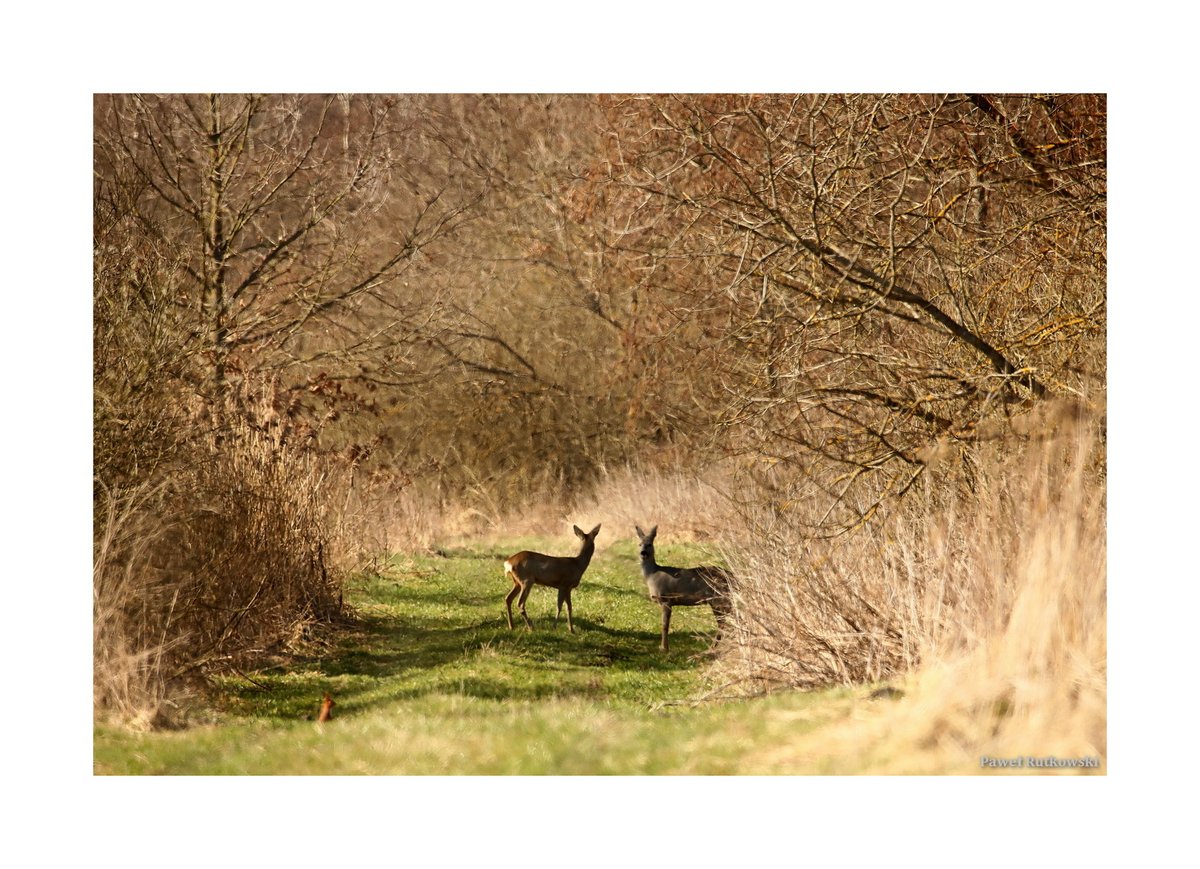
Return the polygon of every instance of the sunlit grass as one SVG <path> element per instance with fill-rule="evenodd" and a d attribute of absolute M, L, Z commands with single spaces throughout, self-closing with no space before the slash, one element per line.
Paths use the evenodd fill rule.
<path fill-rule="evenodd" d="M 763 702 L 705 700 L 715 687 L 705 676 L 714 625 L 707 609 L 680 609 L 673 624 L 671 653 L 658 651 L 659 609 L 647 599 L 630 542 L 618 542 L 596 557 L 575 595 L 575 634 L 554 620 L 554 592 L 536 588 L 527 606 L 536 630 L 509 630 L 504 618 L 501 562 L 509 547 L 486 551 L 452 550 L 443 557 L 397 557 L 378 575 L 360 577 L 348 590 L 359 617 L 358 625 L 326 653 L 276 669 L 225 678 L 219 687 L 217 724 L 177 732 L 138 734 L 100 728 L 95 737 L 95 768 L 98 773 L 275 774 L 391 773 L 556 774 L 739 773 L 749 752 L 783 726 L 794 733 L 796 720 L 763 715 Z M 323 692 L 336 698 L 335 720 L 323 726 L 313 720 Z M 818 695 L 796 695 L 767 702 L 788 709 L 811 706 Z M 514 548 L 533 544 L 552 552 L 555 542 L 522 540 Z"/>
<path fill-rule="evenodd" d="M 646 596 L 631 540 L 617 540 L 598 553 L 575 594 L 575 634 L 554 620 L 554 591 L 535 588 L 527 607 L 536 629 L 508 629 L 504 615 L 502 557 L 526 546 L 566 555 L 562 540 L 525 538 L 511 543 L 450 548 L 440 556 L 397 556 L 372 575 L 359 577 L 346 589 L 358 620 L 330 644 L 266 670 L 227 676 L 219 683 L 204 725 L 176 731 L 141 733 L 99 725 L 94 734 L 94 769 L 97 774 L 416 774 L 631 775 L 654 774 L 998 774 L 979 768 L 979 753 L 1093 754 L 1089 741 L 1075 739 L 1078 728 L 1051 730 L 1014 718 L 1008 705 L 958 713 L 934 690 L 941 667 L 908 675 L 902 695 L 874 696 L 875 684 L 747 698 L 721 681 L 710 650 L 715 625 L 707 608 L 677 608 L 669 655 L 659 652 L 659 610 Z M 988 687 L 984 663 L 957 670 L 947 689 L 956 698 L 996 695 Z M 336 698 L 335 720 L 323 725 L 314 720 L 325 692 Z M 683 564 L 708 554 L 681 544 L 668 553 Z M 977 728 L 990 728 L 1004 739 L 978 737 Z"/>

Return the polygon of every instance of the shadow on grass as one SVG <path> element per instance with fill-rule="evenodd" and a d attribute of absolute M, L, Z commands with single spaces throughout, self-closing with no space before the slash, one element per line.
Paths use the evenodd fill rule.
<path fill-rule="evenodd" d="M 510 660 L 533 664 L 551 670 L 580 667 L 625 667 L 638 670 L 674 671 L 695 668 L 689 656 L 708 647 L 703 635 L 682 631 L 672 634 L 672 644 L 680 650 L 664 656 L 658 649 L 658 632 L 617 630 L 590 619 L 575 618 L 576 633 L 568 632 L 564 619 L 556 626 L 552 619 L 538 620 L 532 632 L 519 625 L 510 631 L 501 616 L 456 626 L 440 619 L 373 617 L 365 619 L 357 637 L 351 638 L 338 655 L 324 662 L 323 669 L 327 676 L 347 675 L 385 677 L 400 675 L 407 670 L 433 670 L 467 660 L 486 648 Z"/>
<path fill-rule="evenodd" d="M 285 672 L 247 674 L 249 682 L 231 678 L 225 687 L 231 710 L 241 715 L 291 721 L 315 717 L 322 693 L 329 691 L 336 700 L 335 716 L 352 715 L 407 700 L 458 696 L 490 701 L 532 701 L 579 698 L 618 703 L 641 703 L 677 676 L 685 678 L 709 648 L 711 634 L 673 630 L 671 653 L 659 651 L 658 608 L 646 599 L 643 589 L 606 576 L 583 591 L 590 604 L 574 621 L 576 633 L 568 633 L 565 617 L 534 616 L 534 631 L 525 630 L 518 617 L 515 631 L 507 627 L 502 603 L 508 588 L 498 575 L 492 584 L 475 571 L 429 570 L 420 568 L 395 579 L 384 576 L 367 577 L 357 585 L 361 602 L 355 627 L 341 634 L 336 647 L 323 655 L 299 661 Z M 647 630 L 611 628 L 614 610 L 628 611 L 645 606 Z M 660 677 L 647 680 L 632 678 L 633 674 Z M 542 596 L 552 601 L 552 590 Z"/>

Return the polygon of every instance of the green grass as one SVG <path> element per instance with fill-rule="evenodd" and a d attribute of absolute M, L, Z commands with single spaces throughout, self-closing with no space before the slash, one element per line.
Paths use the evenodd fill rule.
<path fill-rule="evenodd" d="M 527 606 L 535 630 L 508 629 L 504 615 L 502 558 L 525 546 L 565 555 L 572 544 L 545 540 L 518 540 L 500 550 L 451 550 L 442 557 L 396 557 L 380 575 L 359 577 L 347 590 L 360 619 L 325 653 L 220 682 L 212 723 L 171 732 L 137 733 L 98 725 L 94 735 L 94 769 L 97 774 L 709 774 L 833 771 L 820 758 L 798 763 L 793 752 L 783 762 L 775 749 L 807 731 L 849 716 L 863 690 L 781 695 L 756 700 L 701 700 L 713 687 L 704 676 L 714 624 L 709 608 L 677 608 L 673 617 L 670 654 L 658 650 L 660 610 L 647 599 L 631 541 L 598 553 L 573 597 L 575 634 L 554 620 L 555 591 L 536 587 Z M 321 726 L 313 720 L 323 692 L 336 698 L 335 720 Z M 667 548 L 659 557 L 684 561 L 698 554 Z"/>

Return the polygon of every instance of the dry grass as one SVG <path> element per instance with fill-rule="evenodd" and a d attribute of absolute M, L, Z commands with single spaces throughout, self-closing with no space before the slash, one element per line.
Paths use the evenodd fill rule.
<path fill-rule="evenodd" d="M 618 536 L 633 538 L 635 525 L 661 525 L 672 541 L 687 540 L 701 542 L 719 540 L 728 536 L 728 530 L 735 520 L 733 504 L 727 496 L 732 484 L 730 473 L 719 464 L 702 470 L 644 469 L 623 468 L 603 473 L 595 488 L 575 502 L 574 513 L 602 522 Z"/>
<path fill-rule="evenodd" d="M 350 469 L 332 471 L 334 530 L 346 569 L 373 569 L 392 554 L 428 552 L 448 544 L 525 535 L 551 535 L 561 531 L 561 517 L 567 512 L 560 499 L 550 495 L 530 497 L 527 508 L 507 513 L 490 500 L 485 489 L 447 498 L 435 484 L 403 484 L 384 473 L 366 474 Z"/>
<path fill-rule="evenodd" d="M 972 491 L 954 489 L 954 468 L 932 473 L 927 492 L 910 499 L 902 513 L 871 533 L 840 544 L 740 550 L 735 557 L 741 579 L 736 618 L 736 641 L 725 646 L 721 666 L 728 677 L 757 688 L 903 680 L 906 696 L 886 715 L 840 736 L 845 750 L 872 754 L 880 772 L 980 771 L 980 757 L 1103 757 L 1106 750 L 1106 566 L 1104 444 L 1094 425 L 1069 423 L 1032 437 L 1010 438 L 978 454 L 971 470 Z"/>
<path fill-rule="evenodd" d="M 329 567 L 331 556 L 323 511 L 322 477 L 312 460 L 293 455 L 253 432 L 243 431 L 226 439 L 218 451 L 201 444 L 160 468 L 153 478 L 114 491 L 98 483 L 95 524 L 94 581 L 94 705 L 97 713 L 137 723 L 165 723 L 170 707 L 188 694 L 202 676 L 222 668 L 239 665 L 285 643 L 299 622 L 332 619 L 341 609 L 339 584 Z"/>
<path fill-rule="evenodd" d="M 1086 432 L 1069 434 L 1034 451 L 1021 478 L 997 481 L 980 508 L 991 535 L 979 528 L 979 537 L 994 548 L 976 554 L 1002 566 L 1001 593 L 990 606 L 949 624 L 927 655 L 928 663 L 912 682 L 912 700 L 897 714 L 892 740 L 893 765 L 906 765 L 910 756 L 924 756 L 939 767 L 978 771 L 980 756 L 1010 758 L 1015 756 L 1104 757 L 1107 749 L 1107 621 L 1105 503 L 1103 482 L 1092 475 L 1097 446 Z"/>
<path fill-rule="evenodd" d="M 148 486 L 141 486 L 121 495 L 108 494 L 103 515 L 97 517 L 98 535 L 93 569 L 94 615 L 94 704 L 97 710 L 105 709 L 120 720 L 143 730 L 163 717 L 164 708 L 170 701 L 164 671 L 163 658 L 170 650 L 166 637 L 156 641 L 142 632 L 136 620 L 126 615 L 135 610 L 140 588 L 140 570 L 148 563 L 160 525 L 146 508 L 161 494 Z"/>
<path fill-rule="evenodd" d="M 427 490 L 400 484 L 390 476 L 382 474 L 364 474 L 351 466 L 330 471 L 330 490 L 333 507 L 333 532 L 339 542 L 339 549 L 347 569 L 369 567 L 392 552 L 427 551 L 444 532 L 446 517 L 436 497 Z"/>
<path fill-rule="evenodd" d="M 347 471 L 337 476 L 335 501 L 339 506 L 336 527 L 342 550 L 354 565 L 365 565 L 392 552 L 422 552 L 443 546 L 519 538 L 569 536 L 571 523 L 589 526 L 602 523 L 604 530 L 596 545 L 601 551 L 620 538 L 633 538 L 633 525 L 662 523 L 675 541 L 717 541 L 727 536 L 727 530 L 734 521 L 733 508 L 725 493 L 730 489 L 727 475 L 718 468 L 699 475 L 682 471 L 626 468 L 602 471 L 594 487 L 574 499 L 564 498 L 561 488 L 546 484 L 529 484 L 527 497 L 517 508 L 506 508 L 490 497 L 482 484 L 452 499 L 420 485 L 401 487 L 384 475 L 354 477 Z"/>

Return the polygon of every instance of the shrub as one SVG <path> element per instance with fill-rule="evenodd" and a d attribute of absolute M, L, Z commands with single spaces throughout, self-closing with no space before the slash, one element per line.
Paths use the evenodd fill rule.
<path fill-rule="evenodd" d="M 807 523 L 801 507 L 746 512 L 742 540 L 729 556 L 739 578 L 732 641 L 724 646 L 723 665 L 738 679 L 760 688 L 875 682 L 900 676 L 920 662 L 943 659 L 996 643 L 1020 651 L 1012 663 L 1057 677 L 1072 658 L 1103 668 L 1105 600 L 1104 440 L 1096 424 L 1058 419 L 1031 435 L 1012 434 L 929 468 L 924 489 L 914 490 L 897 511 L 847 536 L 806 540 Z"/>

